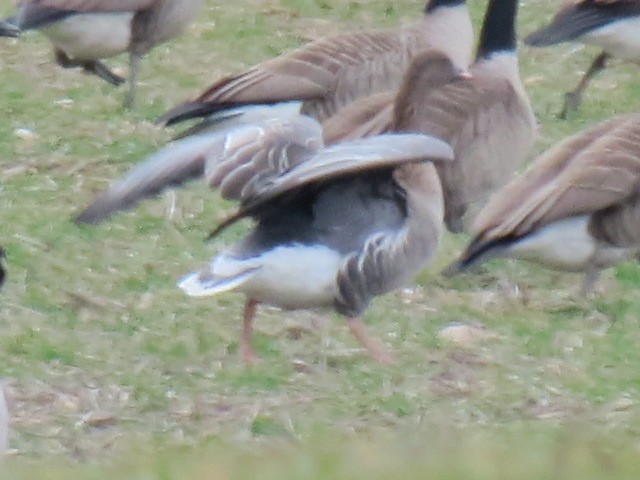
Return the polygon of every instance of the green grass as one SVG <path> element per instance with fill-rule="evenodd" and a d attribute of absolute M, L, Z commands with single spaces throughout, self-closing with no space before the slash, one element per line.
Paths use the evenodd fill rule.
<path fill-rule="evenodd" d="M 391 478 L 422 479 L 427 478 L 488 480 L 497 479 L 547 480 L 556 478 L 566 480 L 635 479 L 640 465 L 636 448 L 618 447 L 602 442 L 603 438 L 587 435 L 577 436 L 581 426 L 575 427 L 572 433 L 544 428 L 522 430 L 520 426 L 497 436 L 492 432 L 457 432 L 437 430 L 433 438 L 425 440 L 414 431 L 400 438 L 379 432 L 376 440 L 355 439 L 325 431 L 316 432 L 305 442 L 293 440 L 285 428 L 265 419 L 260 419 L 260 428 L 251 428 L 255 439 L 250 444 L 246 441 L 232 449 L 218 439 L 210 440 L 198 449 L 157 447 L 154 451 L 134 446 L 127 462 L 98 469 L 88 465 L 65 466 L 53 462 L 45 468 L 34 462 L 27 466 L 9 465 L 4 469 L 9 478 L 26 479 L 43 475 L 52 480 L 75 478 L 94 480 L 117 478 L 128 480 L 171 480 L 176 478 L 197 480 L 262 478 L 267 479 L 350 479 Z M 331 443 L 325 439 L 329 436 L 333 437 Z"/>
<path fill-rule="evenodd" d="M 209 300 L 188 300 L 175 287 L 176 280 L 244 232 L 239 225 L 211 244 L 203 241 L 207 232 L 232 207 L 198 184 L 149 202 L 98 227 L 78 228 L 68 221 L 101 188 L 172 136 L 151 123 L 160 113 L 227 72 L 235 71 L 313 38 L 352 29 L 389 26 L 415 18 L 421 6 L 407 1 L 267 0 L 263 2 L 208 2 L 201 20 L 182 38 L 153 51 L 143 64 L 138 108 L 131 112 L 121 110 L 123 92 L 77 72 L 55 68 L 47 42 L 38 34 L 0 43 L 0 207 L 3 213 L 0 242 L 7 250 L 9 273 L 0 311 L 0 364 L 12 413 L 11 445 L 14 455 L 6 461 L 7 478 L 98 479 L 116 476 L 127 479 L 222 478 L 545 478 L 637 478 L 640 386 L 640 301 L 638 264 L 626 263 L 604 274 L 593 299 L 577 298 L 579 277 L 510 261 L 491 261 L 479 275 L 443 280 L 436 273 L 463 246 L 465 238 L 447 237 L 435 264 L 418 278 L 417 287 L 378 298 L 364 316 L 372 331 L 397 352 L 399 366 L 381 367 L 361 354 L 340 317 L 324 312 L 286 312 L 262 308 L 257 323 L 256 348 L 264 362 L 255 368 L 244 367 L 237 353 L 242 296 L 228 295 Z M 597 51 L 568 45 L 552 49 L 521 49 L 522 75 L 541 124 L 537 153 L 567 135 L 617 113 L 640 109 L 638 66 L 619 64 L 594 80 L 582 109 L 565 122 L 557 119 L 563 92 L 573 87 Z M 439 338 L 440 329 L 454 322 L 480 323 L 492 334 L 464 349 Z M 525 34 L 546 21 L 556 4 L 549 0 L 531 0 L 521 6 L 520 27 Z M 475 20 L 479 20 L 485 2 L 471 1 Z M 124 66 L 124 58 L 109 63 Z"/>

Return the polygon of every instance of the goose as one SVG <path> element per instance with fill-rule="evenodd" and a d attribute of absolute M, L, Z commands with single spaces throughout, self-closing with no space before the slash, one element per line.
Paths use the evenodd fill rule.
<path fill-rule="evenodd" d="M 603 50 L 594 60 L 574 90 L 566 94 L 564 105 L 559 117 L 565 118 L 579 107 L 585 90 L 590 80 L 599 72 L 605 68 L 608 60 L 612 57 L 634 62 L 640 62 L 640 0 L 570 0 L 565 2 L 549 24 L 532 33 L 524 39 L 525 43 L 534 47 L 543 47 L 569 41 L 574 41 L 599 47 Z"/>
<path fill-rule="evenodd" d="M 517 0 L 489 0 L 475 60 L 469 69 L 470 75 L 460 75 L 456 81 L 433 84 L 434 72 L 440 67 L 429 64 L 434 61 L 443 66 L 443 56 L 417 55 L 411 64 L 398 91 L 385 92 L 351 103 L 323 122 L 325 140 L 328 144 L 386 132 L 414 132 L 437 136 L 451 144 L 455 152 L 455 161 L 437 164 L 444 192 L 445 206 L 445 223 L 451 232 L 462 232 L 465 227 L 465 216 L 470 205 L 483 201 L 494 189 L 507 183 L 513 174 L 523 167 L 533 143 L 537 128 L 535 116 L 520 78 L 516 48 L 515 19 L 517 12 Z"/>
<path fill-rule="evenodd" d="M 132 107 L 135 101 L 135 91 L 140 61 L 145 54 L 155 46 L 179 35 L 196 16 L 203 0 L 22 0 L 12 21 L 20 31 L 35 29 L 41 31 L 53 44 L 57 63 L 65 68 L 80 67 L 87 72 L 95 75 L 116 86 L 125 81 L 99 60 L 129 52 L 130 60 L 129 86 L 125 99 L 125 107 Z"/>
<path fill-rule="evenodd" d="M 219 224 L 212 237 L 241 218 L 252 217 L 256 224 L 243 239 L 217 255 L 203 268 L 183 278 L 178 285 L 190 296 L 201 297 L 234 291 L 246 294 L 240 350 L 245 363 L 254 363 L 257 358 L 251 346 L 252 325 L 258 304 L 271 304 L 287 309 L 331 307 L 346 317 L 351 332 L 373 358 L 383 363 L 394 363 L 394 357 L 382 344 L 366 333 L 361 317 L 372 298 L 400 287 L 429 262 L 436 249 L 442 227 L 443 205 L 439 179 L 431 161 L 452 159 L 453 153 L 449 145 L 437 138 L 414 134 L 390 134 L 324 147 L 321 125 L 307 116 L 276 118 L 214 134 L 193 136 L 175 142 L 148 159 L 101 195 L 75 219 L 77 223 L 94 223 L 169 185 L 203 175 L 212 187 L 219 189 L 223 198 L 240 201 L 239 211 Z"/>
<path fill-rule="evenodd" d="M 586 295 L 593 289 L 600 271 L 624 260 L 632 258 L 640 252 L 640 114 L 634 113 L 617 116 L 569 137 L 544 153 L 534 161 L 530 169 L 497 193 L 479 213 L 473 224 L 473 238 L 458 260 L 447 269 L 447 273 L 454 274 L 495 257 L 511 257 L 534 261 L 559 270 L 585 273 L 581 294 Z"/>
<path fill-rule="evenodd" d="M 412 57 L 423 50 L 436 48 L 449 55 L 457 67 L 466 69 L 472 56 L 473 29 L 465 0 L 429 0 L 419 21 L 408 27 L 390 30 L 348 33 L 317 40 L 295 50 L 259 64 L 239 74 L 228 76 L 216 82 L 196 98 L 174 107 L 157 121 L 169 125 L 189 119 L 205 118 L 199 130 L 217 125 L 221 120 L 226 127 L 235 123 L 248 123 L 272 116 L 286 116 L 301 113 L 309 115 L 320 121 L 331 115 L 339 108 L 357 98 L 397 86 Z"/>

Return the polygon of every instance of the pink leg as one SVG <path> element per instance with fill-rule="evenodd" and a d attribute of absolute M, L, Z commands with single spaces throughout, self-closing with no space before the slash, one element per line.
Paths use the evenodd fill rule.
<path fill-rule="evenodd" d="M 352 333 L 361 345 L 365 348 L 369 355 L 382 364 L 392 365 L 397 363 L 395 356 L 381 343 L 366 332 L 363 322 L 358 318 L 350 318 L 346 321 Z"/>
<path fill-rule="evenodd" d="M 240 342 L 240 352 L 244 362 L 249 365 L 255 365 L 259 363 L 259 359 L 253 350 L 251 343 L 252 335 L 253 331 L 252 324 L 256 313 L 258 302 L 248 298 L 245 304 L 243 319 L 243 327 Z"/>

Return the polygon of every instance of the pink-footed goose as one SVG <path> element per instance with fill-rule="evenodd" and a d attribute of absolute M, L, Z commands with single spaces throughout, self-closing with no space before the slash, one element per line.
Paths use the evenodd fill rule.
<path fill-rule="evenodd" d="M 387 132 L 414 132 L 437 136 L 451 144 L 455 152 L 455 161 L 437 164 L 444 192 L 445 206 L 445 222 L 449 230 L 456 232 L 464 230 L 465 214 L 470 205 L 484 201 L 492 191 L 506 183 L 525 163 L 535 136 L 536 120 L 519 75 L 515 29 L 517 0 L 490 0 L 486 12 L 475 62 L 470 67 L 471 78 L 465 76 L 437 87 L 426 88 L 422 73 L 434 69 L 428 64 L 435 58 L 429 55 L 416 57 L 409 68 L 399 90 L 379 94 L 351 103 L 323 122 L 326 143 L 332 143 Z M 424 79 L 432 78 L 430 73 Z"/>
<path fill-rule="evenodd" d="M 429 0 L 425 7 L 423 16 L 415 25 L 392 30 L 349 33 L 317 40 L 298 49 L 261 63 L 239 74 L 229 76 L 218 81 L 194 99 L 181 104 L 167 112 L 159 121 L 170 124 L 190 119 L 204 119 L 195 131 L 236 121 L 249 123 L 254 120 L 273 116 L 303 113 L 321 120 L 333 114 L 338 108 L 360 97 L 397 87 L 412 57 L 422 51 L 434 48 L 446 53 L 458 68 L 467 68 L 471 58 L 473 45 L 473 29 L 465 0 Z"/>
<path fill-rule="evenodd" d="M 526 44 L 537 47 L 543 47 L 569 41 L 574 41 L 599 47 L 603 50 L 594 60 L 574 90 L 565 94 L 565 102 L 559 117 L 564 118 L 579 107 L 585 90 L 591 78 L 606 67 L 607 60 L 612 57 L 640 63 L 640 0 L 567 0 L 548 25 L 532 33 L 524 39 Z"/>
<path fill-rule="evenodd" d="M 243 292 L 246 296 L 241 343 L 242 356 L 247 363 L 257 360 L 251 346 L 252 324 L 258 303 L 266 303 L 288 309 L 332 307 L 346 317 L 349 328 L 369 354 L 382 363 L 394 362 L 393 355 L 366 333 L 360 317 L 373 297 L 390 291 L 404 284 L 429 261 L 437 246 L 443 219 L 442 192 L 437 174 L 429 160 L 451 160 L 453 153 L 449 145 L 435 138 L 416 134 L 388 134 L 324 148 L 321 125 L 309 117 L 301 116 L 284 119 L 273 119 L 223 132 L 189 137 L 170 144 L 113 185 L 76 218 L 77 223 L 94 223 L 148 195 L 200 175 L 225 198 L 240 201 L 239 211 L 219 225 L 212 236 L 240 218 L 251 217 L 257 223 L 244 239 L 219 254 L 203 269 L 185 277 L 179 285 L 190 296 L 207 296 L 229 291 Z"/>
<path fill-rule="evenodd" d="M 112 72 L 99 60 L 128 52 L 130 57 L 129 87 L 125 99 L 125 105 L 129 107 L 135 103 L 135 91 L 140 61 L 145 54 L 155 46 L 179 35 L 196 16 L 202 0 L 21 0 L 17 14 L 9 21 L 22 31 L 33 29 L 41 31 L 54 45 L 57 62 L 64 67 L 82 67 L 85 71 L 95 74 L 114 85 L 120 85 L 124 80 Z"/>
<path fill-rule="evenodd" d="M 455 273 L 495 257 L 510 257 L 535 261 L 556 269 L 586 274 L 582 289 L 584 295 L 591 290 L 600 271 L 624 260 L 637 256 L 640 251 L 640 114 L 633 113 L 616 117 L 581 132 L 561 142 L 544 153 L 534 162 L 530 169 L 497 193 L 479 214 L 473 225 L 474 237 L 458 261 L 448 268 L 448 273 Z"/>

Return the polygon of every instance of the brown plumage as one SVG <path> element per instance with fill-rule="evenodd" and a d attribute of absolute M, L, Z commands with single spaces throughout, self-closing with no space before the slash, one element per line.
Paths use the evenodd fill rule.
<path fill-rule="evenodd" d="M 395 92 L 387 91 L 359 99 L 346 105 L 322 123 L 324 139 L 327 145 L 384 133 L 391 131 L 393 127 Z M 455 73 L 452 73 L 451 79 L 455 78 Z M 437 54 L 436 50 L 428 52 Z"/>
<path fill-rule="evenodd" d="M 98 60 L 126 52 L 130 53 L 130 66 L 129 87 L 124 104 L 131 107 L 135 100 L 135 89 L 140 60 L 151 48 L 180 34 L 196 15 L 202 0 L 21 0 L 15 22 L 21 30 L 38 29 L 51 41 L 55 49 L 57 62 L 64 67 L 81 67 L 86 71 L 97 75 L 116 86 L 124 81 Z"/>
<path fill-rule="evenodd" d="M 436 249 L 442 227 L 443 203 L 439 179 L 434 167 L 425 160 L 451 160 L 452 149 L 441 140 L 414 134 L 378 136 L 324 148 L 321 126 L 311 118 L 301 116 L 294 119 L 276 119 L 222 133 L 185 138 L 155 154 L 113 185 L 76 219 L 79 224 L 96 222 L 150 194 L 170 185 L 201 175 L 227 199 L 239 201 L 240 209 L 219 226 L 214 233 L 246 216 L 256 220 L 254 228 L 239 242 L 219 254 L 204 268 L 185 277 L 179 285 L 190 296 L 207 296 L 229 291 L 243 292 L 247 297 L 244 316 L 241 349 L 245 361 L 256 361 L 250 343 L 253 317 L 258 303 L 274 304 L 286 309 L 332 307 L 345 316 L 352 332 L 372 356 L 383 363 L 393 362 L 393 356 L 365 333 L 360 317 L 373 297 L 390 291 L 404 284 L 429 261 Z"/>
<path fill-rule="evenodd" d="M 448 75 L 447 55 L 426 53 L 415 58 L 408 70 L 398 92 L 381 94 L 372 99 L 359 100 L 345 107 L 334 116 L 323 123 L 327 143 L 357 138 L 363 135 L 387 132 L 418 132 L 443 138 L 453 146 L 456 156 L 455 161 L 437 165 L 445 197 L 445 222 L 451 231 L 458 232 L 463 229 L 465 214 L 470 205 L 484 200 L 496 188 L 506 183 L 514 173 L 523 167 L 535 136 L 536 124 L 534 115 L 519 76 L 512 22 L 515 16 L 515 3 L 508 0 L 493 0 L 487 9 L 479 50 L 479 57 L 470 68 L 471 76 Z"/>
<path fill-rule="evenodd" d="M 296 50 L 259 64 L 240 74 L 229 76 L 215 83 L 196 98 L 172 109 L 159 120 L 169 124 L 192 118 L 202 117 L 237 106 L 295 101 L 302 101 L 301 112 L 321 120 L 333 114 L 339 108 L 355 99 L 397 86 L 412 57 L 425 49 L 437 48 L 446 52 L 458 66 L 467 67 L 471 57 L 473 34 L 471 23 L 464 0 L 430 0 L 425 9 L 424 17 L 415 25 L 394 30 L 348 33 L 315 41 Z"/>
<path fill-rule="evenodd" d="M 470 77 L 466 73 L 455 68 L 450 58 L 443 53 L 436 50 L 427 50 L 415 56 L 405 74 L 398 91 L 387 91 L 359 99 L 345 106 L 322 123 L 325 142 L 331 144 L 389 132 L 397 130 L 399 124 L 404 122 L 404 117 L 414 115 L 426 98 L 439 88 L 458 80 Z"/>
<path fill-rule="evenodd" d="M 456 161 L 438 166 L 445 199 L 445 221 L 450 231 L 459 232 L 464 229 L 464 219 L 468 209 L 472 204 L 484 201 L 491 192 L 506 183 L 525 163 L 535 135 L 535 119 L 526 95 L 518 88 L 519 78 L 502 76 L 499 68 L 495 70 L 482 64 L 471 69 L 472 79 L 461 79 L 434 90 L 423 99 L 418 89 L 405 97 L 407 107 L 396 110 L 393 132 L 417 132 L 434 135 L 450 143 L 454 149 Z"/>
<path fill-rule="evenodd" d="M 564 118 L 579 107 L 588 84 L 595 75 L 606 67 L 607 61 L 612 57 L 640 63 L 640 0 L 588 0 L 576 1 L 570 0 L 565 2 L 549 24 L 530 34 L 524 40 L 526 44 L 536 47 L 549 46 L 568 41 L 574 41 L 599 47 L 603 50 L 594 60 L 574 90 L 565 94 L 565 102 L 560 117 Z"/>
<path fill-rule="evenodd" d="M 640 113 L 615 117 L 594 127 L 589 128 L 560 143 L 541 155 L 528 171 L 499 192 L 479 214 L 473 224 L 474 238 L 459 260 L 449 270 L 455 272 L 496 256 L 505 256 L 534 260 L 557 269 L 588 273 L 582 291 L 586 293 L 591 287 L 599 271 L 625 259 L 635 256 L 640 250 Z"/>

